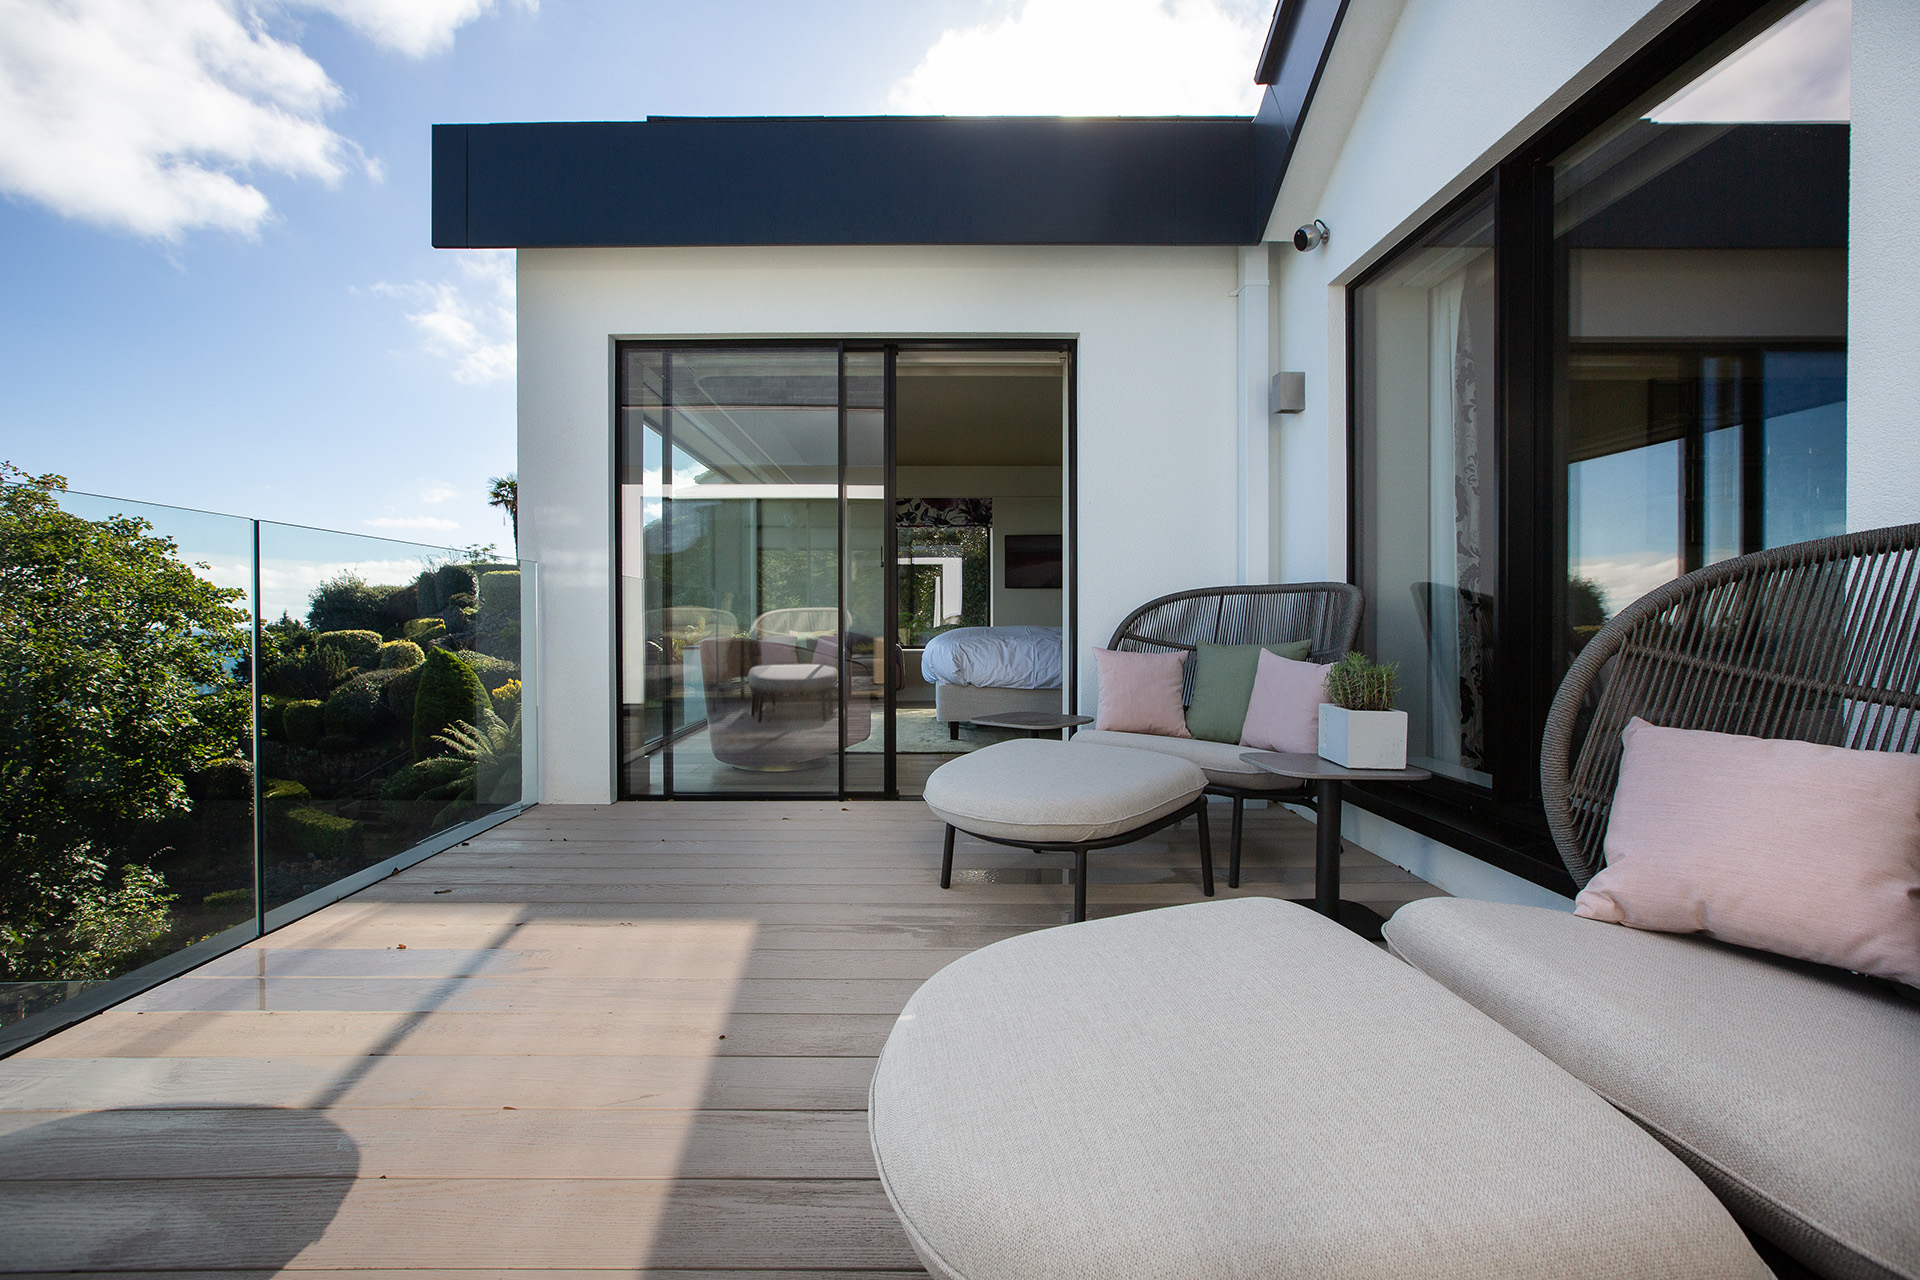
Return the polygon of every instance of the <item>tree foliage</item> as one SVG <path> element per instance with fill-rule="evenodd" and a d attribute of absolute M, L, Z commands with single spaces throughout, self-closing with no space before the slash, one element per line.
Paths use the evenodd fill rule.
<path fill-rule="evenodd" d="M 142 831 L 190 809 L 186 776 L 236 754 L 247 733 L 250 699 L 231 674 L 246 650 L 247 612 L 234 606 L 242 591 L 215 587 L 178 558 L 176 545 L 143 520 L 122 515 L 91 521 L 62 510 L 55 496 L 65 481 L 0 464 L 0 714 L 8 728 L 0 740 L 0 976 L 24 979 L 100 977 L 113 971 L 164 932 L 168 897 L 159 875 L 131 861 Z"/>

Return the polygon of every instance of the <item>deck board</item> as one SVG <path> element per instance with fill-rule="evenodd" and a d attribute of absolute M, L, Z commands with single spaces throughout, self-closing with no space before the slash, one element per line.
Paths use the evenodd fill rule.
<path fill-rule="evenodd" d="M 259 1278 L 284 1271 L 370 1280 L 479 1280 L 541 1273 L 545 1280 L 898 1278 L 921 1273 L 876 1181 L 865 1131 L 866 1082 L 896 1014 L 920 982 L 974 948 L 1067 919 L 1073 897 L 1063 858 L 962 840 L 953 890 L 937 889 L 942 828 L 920 804 L 802 802 L 541 807 L 251 945 L 0 1062 L 0 1272 Z M 1088 894 L 1094 917 L 1201 900 L 1192 826 L 1094 856 Z M 1221 895 L 1305 896 L 1312 884 L 1312 827 L 1278 808 L 1249 811 L 1243 888 L 1225 890 L 1225 822 L 1213 826 Z M 1362 851 L 1348 849 L 1345 892 L 1383 911 L 1438 890 Z"/>

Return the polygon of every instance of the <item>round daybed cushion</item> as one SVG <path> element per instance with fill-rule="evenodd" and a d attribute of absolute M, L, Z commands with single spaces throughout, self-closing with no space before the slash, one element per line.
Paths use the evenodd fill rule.
<path fill-rule="evenodd" d="M 935 974 L 908 1002 L 881 1055 L 870 1090 L 870 1135 L 882 1183 L 922 1262 L 946 1280 L 1309 1278 L 1316 1280 L 1530 1280 L 1551 1276 L 1763 1279 L 1769 1274 L 1725 1209 L 1677 1157 L 1580 1083 L 1438 983 L 1314 912 L 1272 899 L 1252 898 L 1150 911 L 1022 935 L 972 953 Z"/>
<path fill-rule="evenodd" d="M 1084 745 L 1040 739 L 1023 739 L 994 744 L 945 763 L 931 773 L 923 786 L 923 799 L 937 816 L 963 831 L 1018 842 L 1085 843 L 1121 835 L 1185 807 L 1203 792 L 1208 781 L 1200 768 L 1186 760 L 1126 748 Z"/>

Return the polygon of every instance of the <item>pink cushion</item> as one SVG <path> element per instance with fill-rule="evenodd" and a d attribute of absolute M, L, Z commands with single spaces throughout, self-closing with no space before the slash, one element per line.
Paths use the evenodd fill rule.
<path fill-rule="evenodd" d="M 1623 757 L 1604 848 L 1607 864 L 1578 896 L 1574 914 L 1648 930 L 1707 934 L 1728 942 L 1920 985 L 1920 756 L 1655 727 L 1635 717 L 1622 732 Z"/>
<path fill-rule="evenodd" d="M 1162 653 L 1125 652 L 1094 648 L 1098 677 L 1098 698 L 1095 727 L 1099 729 L 1186 738 L 1192 737 L 1186 725 L 1182 700 L 1182 674 L 1187 652 Z"/>
<path fill-rule="evenodd" d="M 1239 745 L 1270 751 L 1313 754 L 1318 751 L 1319 706 L 1326 701 L 1325 678 L 1331 664 L 1321 665 L 1285 658 L 1267 651 L 1260 652 L 1254 684 Z"/>

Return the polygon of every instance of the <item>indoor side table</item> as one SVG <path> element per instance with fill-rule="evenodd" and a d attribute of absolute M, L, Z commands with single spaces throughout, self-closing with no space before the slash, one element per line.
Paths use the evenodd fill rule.
<path fill-rule="evenodd" d="M 1070 729 L 1093 723 L 1094 718 L 1060 712 L 1036 711 L 1013 711 L 995 715 L 973 717 L 970 722 L 977 726 L 1026 731 L 1029 738 L 1035 738 L 1064 729 Z"/>
<path fill-rule="evenodd" d="M 1312 900 L 1297 900 L 1370 940 L 1379 941 L 1384 918 L 1366 906 L 1340 898 L 1341 819 L 1342 785 L 1346 782 L 1410 782 L 1430 779 L 1430 771 L 1415 767 L 1399 769 L 1350 769 L 1309 753 L 1248 752 L 1240 759 L 1270 773 L 1313 783 L 1316 789 L 1316 894 Z"/>

